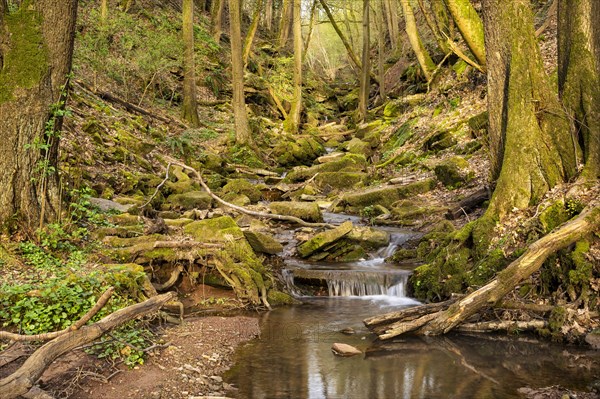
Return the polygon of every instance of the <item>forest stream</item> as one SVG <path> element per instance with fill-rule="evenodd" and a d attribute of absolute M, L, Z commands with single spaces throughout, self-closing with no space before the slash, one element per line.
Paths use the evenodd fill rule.
<path fill-rule="evenodd" d="M 541 341 L 532 336 L 506 335 L 452 335 L 441 337 L 408 337 L 390 342 L 379 341 L 364 327 L 362 320 L 370 316 L 420 304 L 406 294 L 407 279 L 412 270 L 410 264 L 404 267 L 384 262 L 385 258 L 417 233 L 405 229 L 385 228 L 391 235 L 390 244 L 372 254 L 369 259 L 346 263 L 306 262 L 288 257 L 284 272 L 289 288 L 304 304 L 279 308 L 259 316 L 261 336 L 237 350 L 234 367 L 226 374 L 226 381 L 239 389 L 239 398 L 284 398 L 289 397 L 322 398 L 518 398 L 537 388 L 559 385 L 571 390 L 586 390 L 597 378 L 594 372 L 600 358 L 597 352 Z M 334 356 L 330 348 L 337 342 L 349 343 L 363 351 L 362 355 L 346 358 Z M 314 296 L 306 295 L 304 284 L 317 281 L 324 281 L 324 287 Z M 360 218 L 324 213 L 325 220 L 333 224 L 349 219 L 358 224 Z M 294 284 L 294 276 L 299 276 L 300 288 Z"/>

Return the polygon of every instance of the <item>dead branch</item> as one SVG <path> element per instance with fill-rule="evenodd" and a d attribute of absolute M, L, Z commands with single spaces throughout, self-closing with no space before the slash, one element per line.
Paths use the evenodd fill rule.
<path fill-rule="evenodd" d="M 518 331 L 535 330 L 547 327 L 548 323 L 543 320 L 534 320 L 532 321 L 493 321 L 473 323 L 465 323 L 456 327 L 456 330 L 463 332 L 476 332 L 480 333 L 502 331 Z"/>
<path fill-rule="evenodd" d="M 587 207 L 578 217 L 566 223 L 559 228 L 530 245 L 525 253 L 497 275 L 497 277 L 484 286 L 461 299 L 442 312 L 439 309 L 423 315 L 417 319 L 396 322 L 386 327 L 383 332 L 378 332 L 380 339 L 389 339 L 410 331 L 425 335 L 434 335 L 445 334 L 485 307 L 492 306 L 500 300 L 524 279 L 539 269 L 543 263 L 551 254 L 576 242 L 600 226 L 600 208 L 597 201 Z"/>
<path fill-rule="evenodd" d="M 33 353 L 17 371 L 5 378 L 0 380 L 0 397 L 4 399 L 12 399 L 25 394 L 34 386 L 46 368 L 56 359 L 74 348 L 95 340 L 107 332 L 129 321 L 156 311 L 165 303 L 173 298 L 175 294 L 170 292 L 149 299 L 145 301 L 119 310 L 107 316 L 98 322 L 75 331 L 71 331 L 48 342 Z"/>
<path fill-rule="evenodd" d="M 218 249 L 223 248 L 223 245 L 218 243 L 206 243 L 195 241 L 157 241 L 153 244 L 153 248 L 169 248 L 186 249 L 190 249 L 199 247 L 210 248 L 214 248 Z"/>
<path fill-rule="evenodd" d="M 40 334 L 32 335 L 22 335 L 4 331 L 0 331 L 0 340 L 5 339 L 16 341 L 45 341 L 53 339 L 72 331 L 78 330 L 84 325 L 105 306 L 114 291 L 114 287 L 109 287 L 100 297 L 96 303 L 82 318 L 72 325 L 60 331 Z"/>
<path fill-rule="evenodd" d="M 537 29 L 535 33 L 536 37 L 539 37 L 549 26 L 553 17 L 555 17 L 557 13 L 558 4 L 558 0 L 552 0 L 552 3 L 549 8 L 545 19 L 541 26 Z"/>
<path fill-rule="evenodd" d="M 225 201 L 213 193 L 203 180 L 201 175 L 194 168 L 170 158 L 167 168 L 172 165 L 181 167 L 182 168 L 191 171 L 194 177 L 208 194 L 219 203 L 227 207 L 251 216 L 270 219 L 292 222 L 307 227 L 320 227 L 333 228 L 336 226 L 326 223 L 315 223 L 307 222 L 299 218 L 292 216 L 260 212 L 249 210 L 243 207 L 235 205 Z"/>

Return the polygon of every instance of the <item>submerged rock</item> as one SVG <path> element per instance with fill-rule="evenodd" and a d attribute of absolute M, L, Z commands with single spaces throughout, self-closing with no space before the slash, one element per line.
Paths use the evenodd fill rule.
<path fill-rule="evenodd" d="M 341 343 L 334 343 L 331 349 L 334 354 L 338 356 L 348 357 L 362 354 L 362 351 L 355 347 L 347 344 Z"/>

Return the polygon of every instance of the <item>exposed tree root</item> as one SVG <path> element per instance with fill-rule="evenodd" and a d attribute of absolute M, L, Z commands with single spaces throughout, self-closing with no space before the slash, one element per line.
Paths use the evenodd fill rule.
<path fill-rule="evenodd" d="M 365 320 L 365 325 L 378 334 L 381 339 L 389 339 L 407 332 L 426 335 L 437 335 L 447 333 L 484 307 L 493 305 L 500 300 L 520 282 L 539 269 L 545 260 L 553 253 L 574 243 L 600 227 L 600 207 L 595 203 L 589 205 L 578 217 L 566 223 L 559 228 L 530 245 L 527 251 L 520 257 L 509 265 L 485 286 L 460 299 L 446 308 L 448 301 L 439 304 L 423 305 L 414 310 L 409 309 L 402 311 Z"/>
<path fill-rule="evenodd" d="M 71 331 L 48 342 L 33 353 L 17 371 L 0 381 L 0 397 L 4 399 L 12 399 L 29 392 L 39 379 L 46 368 L 60 356 L 77 347 L 95 340 L 111 330 L 129 321 L 156 311 L 164 304 L 173 298 L 176 294 L 169 292 L 117 311 L 107 316 L 98 322 L 75 331 Z"/>
<path fill-rule="evenodd" d="M 173 269 L 171 275 L 167 281 L 163 283 L 155 283 L 153 284 L 154 288 L 158 291 L 164 291 L 170 288 L 176 283 L 184 268 L 182 265 L 178 265 L 177 267 Z"/>
<path fill-rule="evenodd" d="M 79 329 L 83 326 L 96 314 L 103 308 L 114 291 L 114 287 L 109 287 L 100 297 L 94 306 L 79 320 L 71 326 L 63 330 L 55 332 L 32 335 L 22 335 L 4 331 L 0 331 L 0 340 L 25 341 L 43 341 L 50 340 Z"/>

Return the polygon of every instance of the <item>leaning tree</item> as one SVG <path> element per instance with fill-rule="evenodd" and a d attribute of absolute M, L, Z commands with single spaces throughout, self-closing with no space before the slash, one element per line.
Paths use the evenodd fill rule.
<path fill-rule="evenodd" d="M 47 0 L 23 1 L 9 8 L 6 0 L 0 0 L 0 121 L 0 194 L 0 221 L 4 226 L 13 221 L 21 222 L 25 227 L 34 228 L 45 220 L 53 218 L 59 211 L 57 162 L 59 135 L 67 81 L 71 66 L 77 7 L 77 0 Z"/>

